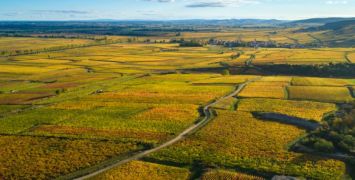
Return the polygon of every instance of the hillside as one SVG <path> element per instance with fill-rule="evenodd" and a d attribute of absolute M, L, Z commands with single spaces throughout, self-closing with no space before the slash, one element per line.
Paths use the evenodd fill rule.
<path fill-rule="evenodd" d="M 338 47 L 345 47 L 349 46 L 354 47 L 355 43 L 355 20 L 345 20 L 347 21 L 342 21 L 327 23 L 325 25 L 314 27 L 303 28 L 294 32 L 299 33 L 311 33 L 313 37 L 317 38 L 318 40 L 322 42 L 323 46 Z"/>
<path fill-rule="evenodd" d="M 285 23 L 288 25 L 304 25 L 319 26 L 324 25 L 330 23 L 334 23 L 342 21 L 355 20 L 355 18 L 351 17 L 352 18 L 343 18 L 335 17 L 331 17 L 329 18 L 315 18 L 299 20 L 290 22 L 291 23 Z"/>

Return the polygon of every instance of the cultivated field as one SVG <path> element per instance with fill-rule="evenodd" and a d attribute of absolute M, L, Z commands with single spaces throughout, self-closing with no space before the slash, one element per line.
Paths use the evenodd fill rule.
<path fill-rule="evenodd" d="M 256 58 L 253 61 L 254 64 L 286 64 L 284 63 L 293 64 L 317 64 L 334 63 L 347 62 L 346 54 L 350 49 L 350 51 L 354 50 L 350 48 L 348 49 L 331 49 L 327 50 L 319 49 L 291 49 L 293 50 L 285 49 L 264 49 L 258 50 L 255 54 Z"/>
<path fill-rule="evenodd" d="M 292 87 L 288 87 L 289 94 L 289 98 L 298 100 L 303 99 L 308 100 L 312 100 L 324 102 L 349 102 L 353 100 L 353 99 L 348 88 L 344 87 L 332 87 L 312 86 L 313 87 L 305 86 L 290 86 Z"/>
<path fill-rule="evenodd" d="M 241 173 L 233 172 L 234 171 L 229 171 L 217 169 L 218 170 L 211 170 L 203 174 L 204 175 L 200 178 L 203 180 L 209 180 L 222 179 L 226 179 L 243 180 L 262 180 L 265 178 L 250 175 Z"/>
<path fill-rule="evenodd" d="M 29 50 L 36 50 L 48 48 L 49 48 L 72 45 L 85 44 L 92 42 L 94 42 L 92 40 L 80 39 L 74 39 L 54 38 L 28 38 L 20 37 L 22 38 L 14 37 L 0 37 L 0 51 L 12 52 Z"/>
<path fill-rule="evenodd" d="M 148 178 L 148 179 L 165 180 L 174 180 L 176 179 L 181 180 L 185 180 L 189 179 L 190 173 L 191 172 L 187 169 L 174 167 L 170 166 L 162 165 L 151 163 L 139 161 L 134 161 L 129 163 L 111 170 L 105 173 L 92 178 L 93 179 L 98 179 L 103 180 L 112 179 L 142 180 Z"/>
<path fill-rule="evenodd" d="M 319 78 L 301 77 L 295 77 L 294 79 L 293 77 L 291 84 L 295 86 L 333 86 L 335 87 L 340 86 L 338 87 L 346 86 L 350 86 L 355 84 L 355 83 L 354 79 L 345 79 L 327 78 Z"/>
<path fill-rule="evenodd" d="M 277 122 L 264 121 L 253 116 L 253 112 L 265 112 L 281 114 L 322 123 L 325 116 L 337 110 L 342 103 L 354 101 L 355 79 L 307 77 L 265 74 L 247 69 L 259 64 L 300 64 L 304 65 L 348 62 L 345 57 L 352 58 L 352 53 L 345 56 L 352 48 L 308 49 L 270 48 L 230 48 L 213 45 L 205 45 L 201 47 L 182 47 L 177 43 L 159 42 L 171 38 L 167 34 L 165 37 L 135 37 L 109 36 L 111 43 L 92 44 L 95 40 L 71 38 L 40 38 L 0 37 L 0 51 L 12 52 L 30 50 L 47 50 L 35 53 L 9 54 L 0 57 L 0 179 L 48 179 L 73 177 L 73 173 L 81 175 L 89 168 L 89 173 L 135 154 L 155 147 L 176 137 L 182 132 L 200 121 L 210 113 L 209 123 L 196 131 L 186 135 L 179 141 L 136 161 L 132 161 L 95 176 L 93 179 L 179 179 L 199 178 L 204 179 L 267 179 L 275 175 L 287 175 L 312 179 L 341 179 L 345 173 L 345 164 L 340 160 L 289 151 L 289 146 L 296 140 L 307 133 L 305 129 Z M 291 29 L 277 31 L 266 28 L 257 32 L 242 28 L 231 32 L 182 32 L 181 38 L 200 40 L 214 38 L 222 40 L 234 40 L 239 38 L 245 41 L 263 40 L 277 41 L 285 43 L 316 41 L 307 33 L 292 33 Z M 244 66 L 248 66 L 244 72 L 236 73 L 225 68 L 232 66 Z M 219 99 L 239 88 L 242 90 L 234 97 Z M 74 48 L 50 49 L 71 44 L 80 45 Z M 209 110 L 204 106 L 218 100 Z M 149 38 L 151 42 L 142 42 Z"/>
<path fill-rule="evenodd" d="M 241 97 L 251 97 L 270 98 L 276 98 L 281 99 L 285 98 L 286 94 L 285 93 L 285 88 L 287 84 L 287 82 L 282 82 L 262 81 L 256 81 L 258 82 L 254 82 L 247 86 L 239 95 Z"/>
<path fill-rule="evenodd" d="M 286 125 L 273 122 L 261 121 L 253 118 L 251 114 L 247 112 L 218 111 L 218 115 L 216 119 L 200 131 L 185 140 L 151 155 L 150 158 L 159 161 L 169 161 L 173 163 L 192 164 L 197 161 L 209 165 L 224 166 L 230 168 L 243 169 L 253 172 L 289 174 L 291 175 L 317 179 L 340 179 L 345 169 L 344 164 L 339 161 L 326 159 L 314 156 L 313 157 L 301 154 L 289 152 L 285 149 L 286 145 L 305 133 L 305 131 L 290 125 Z"/>
<path fill-rule="evenodd" d="M 278 113 L 310 120 L 318 121 L 322 121 L 324 114 L 337 110 L 335 104 L 315 102 L 309 101 L 301 101 L 281 100 L 277 99 L 255 98 L 251 98 L 249 99 L 243 99 L 239 101 L 237 109 L 239 111 L 263 112 Z"/>

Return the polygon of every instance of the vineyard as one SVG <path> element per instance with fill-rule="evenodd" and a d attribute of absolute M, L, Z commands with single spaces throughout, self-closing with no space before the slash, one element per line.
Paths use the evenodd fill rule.
<path fill-rule="evenodd" d="M 173 180 L 177 179 L 180 180 L 184 180 L 188 179 L 190 175 L 190 171 L 187 169 L 174 167 L 170 166 L 162 165 L 151 163 L 139 161 L 132 161 L 132 162 L 109 171 L 92 178 L 93 179 L 98 179 L 102 180 L 107 179 L 123 179 L 132 180 L 141 179 L 149 177 L 149 179 L 164 180 Z"/>
<path fill-rule="evenodd" d="M 2 52 L 4 53 L 0 55 L 4 55 L 8 53 L 12 53 L 14 54 L 17 52 L 30 52 L 36 50 L 46 49 L 55 47 L 59 47 L 71 45 L 86 44 L 87 44 L 94 41 L 86 39 L 75 39 L 53 38 L 27 38 L 21 37 L 23 38 L 11 37 L 0 37 L 0 49 L 1 49 L 0 53 Z"/>
<path fill-rule="evenodd" d="M 353 85 L 355 84 L 354 80 L 344 79 L 326 78 L 319 78 L 301 77 L 296 77 L 292 79 L 292 85 L 297 86 L 336 86 L 334 87 L 338 86 L 340 87 L 343 86 Z"/>
<path fill-rule="evenodd" d="M 221 44 L 208 44 L 211 39 L 222 41 L 263 41 L 283 43 L 312 43 L 316 40 L 307 33 L 293 33 L 294 29 L 287 28 L 276 31 L 268 28 L 255 30 L 246 28 L 232 28 L 225 32 L 196 31 L 181 32 L 178 37 L 173 31 L 160 36 L 132 36 L 68 35 L 57 37 L 0 37 L 0 66 L 0 179 L 70 179 L 91 173 L 168 142 L 195 125 L 207 119 L 206 123 L 183 136 L 181 140 L 144 156 L 96 175 L 91 179 L 165 179 L 269 179 L 276 175 L 283 175 L 316 179 L 342 179 L 346 172 L 346 164 L 342 161 L 327 157 L 292 151 L 290 146 L 309 132 L 305 129 L 288 124 L 256 117 L 255 113 L 270 113 L 308 121 L 321 125 L 341 108 L 354 100 L 355 78 L 331 77 L 326 78 L 289 75 L 265 72 L 254 67 L 261 64 L 272 65 L 276 64 L 309 65 L 347 62 L 346 57 L 351 60 L 354 48 L 281 48 L 231 47 Z M 199 47 L 183 47 L 179 39 L 201 43 Z"/>
<path fill-rule="evenodd" d="M 296 50 L 274 49 L 262 49 L 257 52 L 255 60 L 253 62 L 256 64 L 263 64 L 267 63 L 282 64 L 286 63 L 297 64 L 318 64 L 331 63 L 331 62 L 335 63 L 346 62 L 344 55 L 347 51 L 343 50 L 332 49 L 327 51 L 320 49 L 304 49 Z"/>
<path fill-rule="evenodd" d="M 288 87 L 289 95 L 291 99 L 297 99 L 314 100 L 324 102 L 349 102 L 353 100 L 353 99 L 348 88 L 342 87 L 330 87 L 314 86 L 310 87 L 306 86 L 290 86 L 292 87 Z"/>
<path fill-rule="evenodd" d="M 269 98 L 274 98 L 281 99 L 285 98 L 285 88 L 287 84 L 287 82 L 282 82 L 262 81 L 260 82 L 256 82 L 252 83 L 245 88 L 239 96 L 242 97 L 250 97 Z"/>
<path fill-rule="evenodd" d="M 302 119 L 312 120 L 320 122 L 323 120 L 323 115 L 336 110 L 336 106 L 335 104 L 315 102 L 309 101 L 301 101 L 283 100 L 277 99 L 255 98 L 251 98 L 249 99 L 242 99 L 238 104 L 237 111 L 264 112 L 270 112 L 283 114 L 295 117 L 304 118 Z"/>
<path fill-rule="evenodd" d="M 249 175 L 241 173 L 232 172 L 232 171 L 221 170 L 217 169 L 219 170 L 211 170 L 205 173 L 201 178 L 203 180 L 208 180 L 223 179 L 227 179 L 244 180 L 262 180 L 265 178 Z"/>
<path fill-rule="evenodd" d="M 133 151 L 137 151 L 145 148 L 144 144 L 140 144 L 136 142 L 102 141 L 98 140 L 78 139 L 52 138 L 40 137 L 2 136 L 0 138 L 1 151 L 0 163 L 0 174 L 7 179 L 49 179 L 78 170 L 82 168 L 89 167 L 112 157 L 125 155 Z"/>
<path fill-rule="evenodd" d="M 207 165 L 213 165 L 236 169 L 242 169 L 249 172 L 260 172 L 265 174 L 272 173 L 293 175 L 316 179 L 340 179 L 345 169 L 344 165 L 341 161 L 330 160 L 314 156 L 312 157 L 301 154 L 288 152 L 285 148 L 291 141 L 305 133 L 304 131 L 295 127 L 272 122 L 264 122 L 253 118 L 251 114 L 247 112 L 240 112 L 218 111 L 218 116 L 212 123 L 207 125 L 204 129 L 187 139 L 152 155 L 149 157 L 158 161 L 170 161 L 175 163 L 192 164 L 196 161 L 200 161 Z"/>

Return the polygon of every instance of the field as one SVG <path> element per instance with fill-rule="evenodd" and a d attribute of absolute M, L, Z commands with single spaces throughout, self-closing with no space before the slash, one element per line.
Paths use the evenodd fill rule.
<path fill-rule="evenodd" d="M 154 137 L 159 137 L 159 141 L 163 140 L 187 127 L 199 117 L 198 111 L 198 107 L 212 100 L 229 92 L 233 88 L 226 86 L 195 86 L 190 83 L 184 81 L 190 77 L 193 79 L 199 78 L 191 76 L 162 75 L 160 76 L 149 76 L 136 79 L 133 77 L 119 77 L 115 79 L 110 79 L 110 84 L 103 81 L 92 82 L 86 85 L 82 85 L 74 88 L 68 88 L 65 93 L 57 95 L 55 97 L 43 99 L 38 99 L 28 104 L 42 105 L 46 103 L 47 107 L 43 107 L 6 117 L 2 119 L 2 125 L 0 129 L 2 133 L 16 134 L 19 133 L 63 135 L 67 134 L 74 135 L 87 135 L 100 133 L 105 134 L 104 129 L 111 133 L 123 138 L 129 138 L 133 137 L 140 138 L 139 135 L 146 137 L 150 140 Z M 17 99 L 3 98 L 10 102 L 4 102 L 4 104 L 20 104 Z M 1 94 L 1 96 L 17 97 L 16 94 Z M 92 93 L 96 91 L 98 85 L 104 93 Z M 101 84 L 105 84 L 106 88 L 100 87 Z M 207 78 L 203 74 L 200 78 Z M 149 86 L 149 91 L 144 89 Z M 28 121 L 24 119 L 30 117 Z M 130 81 L 123 81 L 127 79 Z"/>
<path fill-rule="evenodd" d="M 53 39 L 49 38 L 26 38 L 20 37 L 22 38 L 12 37 L 0 37 L 0 47 L 1 51 L 11 52 L 28 50 L 28 51 L 32 50 L 36 50 L 48 48 L 49 48 L 72 45 L 85 44 L 86 44 L 94 41 L 91 40 L 79 39 L 71 39 L 57 38 Z"/>
<path fill-rule="evenodd" d="M 284 114 L 295 117 L 303 118 L 304 119 L 318 121 L 322 121 L 324 114 L 331 112 L 336 110 L 336 106 L 333 104 L 308 101 L 299 101 L 283 100 L 273 99 L 253 98 L 248 99 L 242 99 L 238 104 L 237 110 L 240 111 L 263 112 L 270 112 Z"/>
<path fill-rule="evenodd" d="M 259 76 L 257 76 L 239 75 L 237 76 L 223 76 L 212 78 L 210 78 L 198 81 L 194 81 L 193 83 L 198 85 L 201 84 L 201 85 L 206 84 L 219 84 L 236 85 L 245 82 L 246 80 L 250 80 L 255 78 Z"/>
<path fill-rule="evenodd" d="M 291 28 L 280 31 L 276 31 L 273 29 L 268 29 L 266 28 L 256 31 L 252 29 L 242 28 L 234 28 L 229 31 L 223 32 L 190 32 L 182 33 L 181 36 L 183 38 L 188 39 L 209 40 L 211 37 L 218 40 L 234 41 L 237 40 L 248 42 L 255 41 L 272 41 L 280 43 L 311 43 L 317 40 L 313 39 L 315 38 L 310 37 L 308 33 L 296 33 L 298 34 L 292 32 L 294 29 Z"/>
<path fill-rule="evenodd" d="M 150 158 L 160 161 L 170 161 L 174 163 L 191 164 L 196 161 L 200 161 L 208 165 L 213 165 L 236 169 L 243 169 L 251 172 L 255 171 L 265 173 L 287 174 L 315 179 L 340 179 L 344 171 L 344 165 L 341 161 L 329 160 L 314 156 L 312 157 L 301 154 L 289 152 L 286 149 L 287 144 L 306 132 L 290 125 L 286 125 L 273 122 L 261 121 L 253 118 L 251 114 L 247 112 L 218 111 L 218 115 L 216 119 L 206 127 L 189 138 L 150 156 Z"/>
<path fill-rule="evenodd" d="M 324 102 L 348 102 L 353 100 L 353 99 L 348 88 L 342 87 L 332 87 L 312 86 L 313 87 L 305 86 L 290 86 L 292 87 L 288 87 L 289 95 L 290 99 L 294 99 L 298 100 L 301 99 L 310 100 L 314 100 Z"/>
<path fill-rule="evenodd" d="M 256 57 L 253 63 L 258 64 L 263 64 L 267 63 L 280 64 L 286 63 L 297 64 L 320 64 L 334 62 L 332 63 L 343 62 L 348 62 L 345 58 L 346 50 L 341 50 L 333 49 L 329 50 L 315 49 L 302 49 L 298 50 L 296 49 L 292 50 L 278 49 L 263 49 L 255 53 Z"/>
<path fill-rule="evenodd" d="M 257 49 L 251 48 L 242 48 L 244 47 L 235 49 L 242 53 L 240 57 L 226 62 L 233 65 L 242 65 L 253 56 L 252 64 L 258 65 L 273 64 L 292 64 L 297 65 L 306 64 L 310 65 L 315 64 L 342 63 L 348 62 L 351 57 L 351 54 L 347 56 L 348 52 L 354 51 L 354 48 L 343 48 L 321 49 L 296 49 L 274 48 L 261 48 Z"/>
<path fill-rule="evenodd" d="M 198 108 L 210 101 L 226 94 L 233 90 L 233 85 L 208 84 L 196 86 L 193 82 L 222 76 L 218 74 L 178 74 L 154 75 L 146 74 L 161 68 L 155 63 L 161 59 L 169 61 L 164 55 L 145 62 L 138 62 L 137 66 L 148 67 L 138 71 L 144 74 L 133 72 L 136 66 L 128 68 L 117 58 L 117 62 L 106 62 L 107 53 L 113 52 L 118 46 L 109 45 L 101 48 L 106 52 L 95 51 L 106 55 L 93 60 L 84 60 L 88 57 L 92 57 L 92 48 L 88 47 L 86 51 L 70 50 L 45 54 L 40 54 L 17 56 L 10 63 L 3 61 L 1 65 L 1 85 L 0 90 L 1 118 L 0 132 L 4 135 L 12 135 L 11 138 L 22 140 L 26 143 L 40 141 L 41 137 L 52 137 L 47 141 L 38 142 L 38 154 L 32 152 L 33 147 L 24 144 L 21 149 L 16 145 L 5 147 L 24 157 L 12 162 L 18 165 L 9 163 L 14 156 L 9 153 L 2 153 L 3 161 L 6 165 L 0 174 L 4 177 L 27 177 L 44 179 L 61 176 L 102 162 L 112 157 L 120 157 L 133 152 L 150 147 L 165 141 L 183 130 L 199 119 Z M 55 161 L 61 162 L 63 157 L 67 159 L 66 150 L 52 154 L 44 152 L 52 146 L 69 146 L 68 143 L 80 143 L 83 147 L 71 145 L 67 153 L 74 152 L 79 154 L 88 146 L 92 148 L 104 148 L 100 151 L 91 149 L 100 153 L 107 145 L 108 150 L 97 157 L 88 149 L 87 157 L 80 156 L 76 159 L 69 159 L 68 162 L 75 161 L 72 165 L 56 167 Z M 158 48 L 163 46 L 152 47 L 142 44 L 126 45 L 127 52 L 118 51 L 120 57 L 134 61 L 137 55 L 128 55 L 139 49 L 147 48 L 145 53 L 150 53 L 151 49 Z M 47 167 L 38 167 L 24 161 L 37 162 L 39 157 Z M 21 171 L 10 170 L 5 172 L 8 168 L 29 169 Z M 147 58 L 144 53 L 138 58 Z M 68 142 L 60 139 L 68 137 Z M 44 153 L 40 153 L 39 148 L 43 148 Z M 91 143 L 95 143 L 99 147 L 94 147 Z M 163 47 L 175 47 L 170 45 Z M 191 58 L 195 58 L 191 52 Z M 182 59 L 188 55 L 182 55 Z M 126 75 L 123 71 L 129 71 Z"/>
<path fill-rule="evenodd" d="M 295 86 L 332 86 L 336 87 L 339 86 L 339 87 L 343 86 L 354 85 L 355 83 L 354 79 L 345 79 L 327 78 L 319 78 L 301 77 L 295 77 L 294 79 L 293 77 L 291 84 Z"/>
<path fill-rule="evenodd" d="M 355 63 L 355 53 L 352 53 L 348 55 L 348 59 L 353 63 Z"/>
<path fill-rule="evenodd" d="M 309 65 L 347 62 L 346 56 L 351 59 L 352 48 L 256 48 L 246 47 L 230 48 L 217 45 L 204 44 L 200 47 L 183 47 L 177 42 L 169 43 L 174 33 L 170 32 L 163 36 L 144 36 L 140 37 L 108 36 L 109 40 L 103 42 L 91 39 L 67 38 L 0 37 L 0 51 L 12 52 L 0 56 L 0 179 L 50 179 L 71 177 L 67 175 L 83 173 L 88 167 L 92 172 L 113 162 L 156 147 L 180 135 L 180 133 L 207 118 L 207 123 L 184 136 L 182 140 L 177 142 L 135 161 L 129 162 L 93 177 L 93 179 L 173 179 L 269 179 L 275 175 L 285 175 L 317 179 L 341 179 L 345 173 L 345 163 L 334 159 L 291 151 L 288 146 L 308 132 L 304 129 L 291 125 L 255 118 L 252 112 L 271 112 L 323 123 L 323 119 L 326 115 L 338 110 L 341 104 L 353 101 L 355 82 L 354 78 L 334 77 L 327 78 L 285 75 L 273 73 L 267 74 L 252 67 L 259 64 L 294 64 Z M 237 28 L 222 32 L 182 32 L 179 38 L 201 41 L 212 39 L 252 41 L 256 40 L 275 41 L 286 43 L 311 43 L 316 40 L 307 33 L 293 33 L 292 29 L 276 30 L 263 27 L 257 31 L 246 28 Z M 234 97 L 222 98 L 240 88 L 244 87 Z M 243 70 L 237 73 L 232 70 L 235 65 Z M 215 101 L 219 101 L 206 111 L 206 106 Z M 31 49 L 41 51 L 29 53 Z M 92 36 L 98 38 L 104 36 Z"/>
<path fill-rule="evenodd" d="M 106 160 L 115 156 L 119 156 L 124 155 L 132 151 L 137 151 L 145 147 L 134 142 L 103 141 L 97 140 L 72 139 L 37 137 L 5 136 L 1 136 L 0 139 L 1 150 L 0 165 L 0 176 L 9 179 L 50 179 L 87 167 L 94 165 L 101 161 Z"/>
<path fill-rule="evenodd" d="M 278 98 L 280 99 L 285 98 L 286 94 L 285 93 L 285 88 L 287 84 L 287 82 L 277 82 L 267 81 L 263 82 L 262 81 L 258 82 L 254 82 L 247 86 L 239 95 L 241 97 L 251 97 L 270 98 Z"/>
<path fill-rule="evenodd" d="M 149 179 L 164 180 L 172 180 L 176 179 L 181 180 L 186 180 L 190 177 L 190 173 L 188 169 L 174 167 L 170 166 L 162 165 L 151 163 L 139 161 L 134 161 L 119 167 L 111 170 L 105 173 L 92 178 L 93 179 L 107 180 L 108 179 L 118 179 L 137 180 L 141 180 L 145 179 L 149 177 Z"/>
<path fill-rule="evenodd" d="M 200 179 L 205 180 L 209 180 L 222 179 L 226 179 L 243 180 L 262 180 L 265 178 L 249 175 L 241 173 L 237 173 L 232 171 L 221 170 L 217 169 L 219 170 L 211 170 L 203 174 L 202 178 Z"/>
<path fill-rule="evenodd" d="M 213 108 L 218 109 L 230 110 L 234 110 L 235 106 L 237 102 L 237 99 L 233 97 L 229 97 L 231 98 L 224 99 L 224 100 L 219 102 L 213 106 Z"/>

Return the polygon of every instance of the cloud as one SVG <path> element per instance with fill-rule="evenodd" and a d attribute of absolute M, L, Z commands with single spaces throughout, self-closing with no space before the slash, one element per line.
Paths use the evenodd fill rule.
<path fill-rule="evenodd" d="M 261 3 L 257 0 L 207 0 L 203 2 L 198 2 L 187 5 L 185 6 L 188 7 L 196 8 L 213 7 L 225 7 L 229 6 L 236 7 L 240 6 L 244 4 L 257 4 Z"/>
<path fill-rule="evenodd" d="M 332 5 L 347 4 L 348 4 L 348 1 L 346 0 L 329 0 L 325 2 L 327 3 L 325 4 Z"/>
<path fill-rule="evenodd" d="M 225 4 L 224 4 L 220 2 L 198 2 L 196 3 L 190 4 L 185 6 L 185 7 L 192 8 L 198 8 L 213 7 L 225 7 Z"/>
<path fill-rule="evenodd" d="M 170 2 L 174 2 L 176 0 L 143 0 L 146 1 L 157 2 L 166 3 Z"/>
<path fill-rule="evenodd" d="M 86 11 L 70 10 L 33 10 L 32 12 L 36 13 L 49 14 L 88 14 L 91 12 Z"/>
<path fill-rule="evenodd" d="M 239 6 L 243 4 L 258 4 L 259 2 L 259 0 L 142 0 L 144 1 L 157 2 L 164 3 L 179 2 L 177 1 L 188 3 L 184 6 L 190 8 L 200 8 L 219 7 L 224 7 L 231 6 L 235 7 Z"/>

